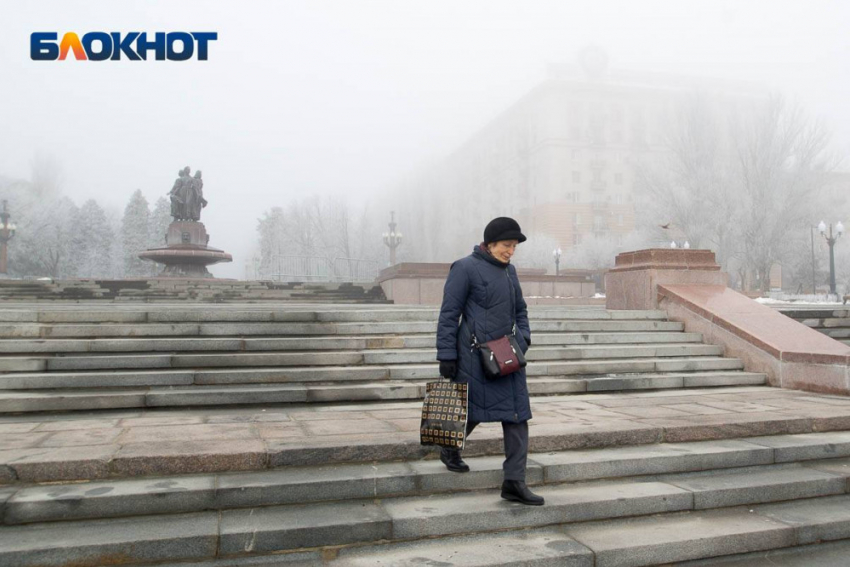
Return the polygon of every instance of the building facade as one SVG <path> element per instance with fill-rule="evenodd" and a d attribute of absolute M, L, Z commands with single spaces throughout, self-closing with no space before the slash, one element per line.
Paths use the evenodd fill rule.
<path fill-rule="evenodd" d="M 526 232 L 545 236 L 565 250 L 592 238 L 606 238 L 619 245 L 635 230 L 641 196 L 636 184 L 639 166 L 661 157 L 666 151 L 665 138 L 683 100 L 697 92 L 709 93 L 712 98 L 729 105 L 752 97 L 757 91 L 745 85 L 702 81 L 689 78 L 610 70 L 605 52 L 592 48 L 580 52 L 577 63 L 551 66 L 547 79 L 475 134 L 443 162 L 427 166 L 403 183 L 397 194 L 403 195 L 402 218 L 409 226 L 409 235 L 427 239 L 418 246 L 415 254 L 420 261 L 444 261 L 468 250 L 457 248 L 457 240 L 476 242 L 484 222 L 498 215 L 517 217 Z M 435 236 L 427 227 L 444 226 Z"/>

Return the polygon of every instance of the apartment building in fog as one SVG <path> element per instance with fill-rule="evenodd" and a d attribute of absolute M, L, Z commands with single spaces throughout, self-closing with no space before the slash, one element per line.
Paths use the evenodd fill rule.
<path fill-rule="evenodd" d="M 411 176 L 399 191 L 407 197 L 402 207 L 417 214 L 404 214 L 410 234 L 430 238 L 418 250 L 423 260 L 443 260 L 467 249 L 455 250 L 453 241 L 440 242 L 442 236 L 427 235 L 427 226 L 445 225 L 449 234 L 482 224 L 497 215 L 516 216 L 526 232 L 554 238 L 563 249 L 578 245 L 590 236 L 607 237 L 620 244 L 635 228 L 641 195 L 636 190 L 636 166 L 663 155 L 668 124 L 676 118 L 680 103 L 697 92 L 730 104 L 751 98 L 756 91 L 746 85 L 704 81 L 687 77 L 610 70 L 605 52 L 597 48 L 582 50 L 575 63 L 551 66 L 547 79 L 491 121 L 441 163 L 434 164 Z M 474 229 L 469 229 L 469 239 L 475 239 Z M 442 204 L 451 203 L 450 211 Z"/>

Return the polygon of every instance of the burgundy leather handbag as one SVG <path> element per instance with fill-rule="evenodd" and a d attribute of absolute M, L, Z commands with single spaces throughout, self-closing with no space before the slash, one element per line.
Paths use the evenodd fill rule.
<path fill-rule="evenodd" d="M 516 339 L 515 308 L 512 300 L 512 317 L 514 321 L 511 334 L 487 342 L 483 344 L 479 344 L 473 331 L 471 338 L 473 348 L 479 351 L 484 372 L 488 379 L 494 379 L 514 373 L 527 365 L 523 352 Z M 515 291 L 509 275 L 506 271 L 513 300 Z"/>
<path fill-rule="evenodd" d="M 487 378 L 493 379 L 508 375 L 517 371 L 526 366 L 527 362 L 517 341 L 514 330 L 511 334 L 479 345 L 473 336 L 473 343 L 477 345 L 481 358 L 482 366 Z"/>

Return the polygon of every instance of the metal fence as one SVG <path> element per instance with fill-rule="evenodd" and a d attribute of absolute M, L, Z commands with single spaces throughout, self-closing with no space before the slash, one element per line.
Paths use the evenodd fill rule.
<path fill-rule="evenodd" d="M 331 258 L 312 256 L 293 256 L 273 255 L 267 264 L 259 267 L 258 274 L 260 279 L 293 282 L 307 282 L 311 281 L 324 282 L 357 282 L 374 281 L 377 277 L 380 267 L 378 262 L 368 260 L 348 258 Z"/>

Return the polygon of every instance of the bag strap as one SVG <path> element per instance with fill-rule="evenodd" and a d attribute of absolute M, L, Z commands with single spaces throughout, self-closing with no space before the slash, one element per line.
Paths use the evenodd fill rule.
<path fill-rule="evenodd" d="M 516 315 L 515 292 L 515 288 L 510 276 L 510 265 L 504 267 L 510 290 L 511 313 L 512 325 L 511 334 L 516 337 Z M 473 349 L 480 349 L 480 345 L 475 334 L 475 328 L 473 319 L 470 317 L 468 321 L 471 325 L 471 345 Z M 463 320 L 463 315 L 461 315 L 461 316 Z"/>
<path fill-rule="evenodd" d="M 506 277 L 507 277 L 511 293 L 511 306 L 512 328 L 512 335 L 516 336 L 516 318 L 515 289 L 510 276 L 510 264 L 506 268 Z"/>

